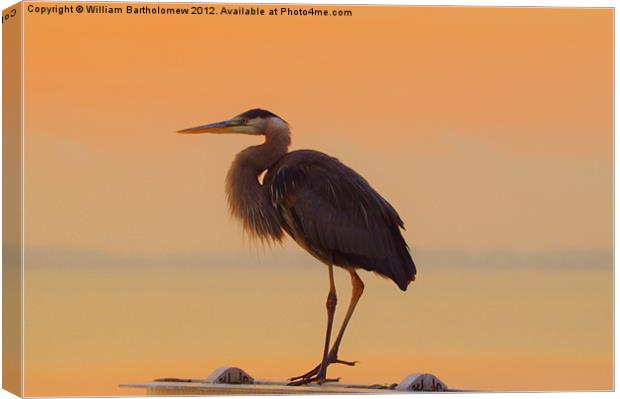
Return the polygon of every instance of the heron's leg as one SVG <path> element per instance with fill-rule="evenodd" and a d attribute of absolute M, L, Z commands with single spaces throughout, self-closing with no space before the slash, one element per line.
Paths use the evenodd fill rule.
<path fill-rule="evenodd" d="M 334 317 L 337 300 L 336 292 L 333 274 L 333 266 L 328 264 L 330 289 L 328 295 L 326 303 L 327 313 L 327 324 L 325 341 L 322 360 L 319 365 L 309 372 L 301 376 L 291 378 L 291 383 L 288 385 L 301 385 L 315 381 L 322 383 L 328 381 L 338 381 L 336 380 L 326 380 L 326 374 L 327 368 L 330 363 L 329 358 L 329 348 Z"/>
<path fill-rule="evenodd" d="M 341 327 L 328 356 L 331 363 L 339 363 L 349 365 L 355 365 L 356 362 L 351 362 L 340 360 L 338 358 L 338 351 L 346 328 L 358 302 L 364 290 L 364 285 L 361 279 L 355 271 L 354 269 L 348 269 L 351 276 L 352 290 L 352 297 L 346 314 Z"/>
<path fill-rule="evenodd" d="M 328 364 L 337 363 L 353 366 L 357 363 L 355 361 L 351 362 L 338 359 L 338 351 L 346 328 L 357 304 L 364 290 L 364 285 L 361 279 L 357 274 L 354 269 L 348 269 L 351 276 L 352 288 L 352 297 L 346 314 L 341 327 L 332 347 L 327 356 Z M 305 374 L 300 376 L 291 378 L 291 381 L 300 380 L 299 382 L 302 383 L 306 380 L 318 374 L 323 364 L 322 362 L 312 370 Z"/>
<path fill-rule="evenodd" d="M 330 288 L 326 302 L 327 314 L 327 324 L 325 341 L 322 362 L 317 375 L 319 382 L 325 379 L 327 368 L 329 364 L 328 356 L 335 310 L 337 302 L 337 298 L 333 273 L 333 267 L 330 263 L 328 267 Z"/>

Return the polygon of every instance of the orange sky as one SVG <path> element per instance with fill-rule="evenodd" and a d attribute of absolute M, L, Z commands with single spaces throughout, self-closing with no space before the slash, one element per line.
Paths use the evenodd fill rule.
<path fill-rule="evenodd" d="M 172 134 L 178 129 L 221 120 L 256 106 L 268 109 L 286 118 L 293 126 L 293 148 L 314 148 L 334 155 L 361 173 L 398 209 L 407 226 L 406 238 L 416 252 L 456 253 L 482 257 L 489 252 L 506 251 L 508 258 L 552 253 L 553 262 L 572 261 L 565 251 L 578 251 L 585 259 L 579 280 L 591 282 L 593 289 L 580 292 L 581 305 L 594 312 L 612 302 L 606 274 L 592 253 L 610 253 L 612 246 L 612 9 L 348 7 L 354 9 L 352 18 L 93 15 L 25 16 L 25 236 L 27 249 L 119 257 L 191 254 L 198 256 L 216 253 L 241 259 L 254 253 L 228 215 L 223 192 L 224 175 L 235 153 L 257 141 L 249 137 L 197 137 Z M 566 301 L 572 292 L 552 274 L 540 278 L 550 284 L 538 291 L 540 301 L 519 305 L 507 300 L 523 295 L 523 286 L 511 285 L 495 293 L 523 312 L 523 323 L 533 328 L 540 319 L 527 314 L 534 307 L 557 315 L 545 329 L 531 332 L 529 358 L 515 364 L 515 370 L 526 370 L 524 364 L 563 364 L 558 373 L 574 368 L 581 360 L 597 365 L 584 387 L 610 387 L 608 352 L 611 347 L 609 311 L 571 331 L 557 327 L 574 322 Z M 46 305 L 60 300 L 65 306 L 83 306 L 87 297 L 105 307 L 107 286 L 81 292 L 93 278 L 125 279 L 129 271 L 97 266 L 90 275 L 56 274 L 76 279 L 74 294 L 45 290 L 45 267 L 26 264 L 27 326 L 45 321 Z M 479 370 L 523 352 L 514 331 L 502 331 L 494 350 L 459 351 L 470 344 L 456 339 L 447 333 L 428 347 L 437 349 L 452 341 L 453 367 L 443 371 L 459 384 L 501 389 L 528 389 L 506 375 L 487 386 L 473 375 L 459 376 L 460 362 L 481 356 Z M 450 284 L 455 272 L 434 268 L 432 255 L 420 264 L 420 293 L 401 295 L 382 281 L 369 283 L 385 288 L 367 299 L 365 313 L 385 300 L 407 313 L 405 305 L 430 304 L 445 280 Z M 59 356 L 34 329 L 26 337 L 26 371 L 32 395 L 62 394 L 62 378 L 50 371 Z M 307 281 L 317 282 L 306 293 L 312 324 L 282 308 L 288 316 L 275 320 L 305 336 L 304 327 L 322 330 L 325 272 L 317 266 L 301 270 Z M 488 319 L 505 326 L 504 309 L 494 309 L 487 298 L 467 297 L 472 292 L 462 287 L 448 294 L 446 302 L 456 307 L 462 295 L 485 310 L 471 325 Z M 148 284 L 161 289 L 146 293 L 125 287 L 120 301 L 148 313 L 153 311 L 143 298 L 175 298 L 154 276 Z M 377 313 L 359 314 L 359 340 L 358 353 L 387 340 L 376 327 Z M 88 368 L 102 352 L 134 359 L 135 353 L 111 350 L 116 344 L 105 339 L 106 345 L 71 364 L 88 375 L 108 370 Z M 95 315 L 82 308 L 82 324 L 53 317 L 58 332 L 75 330 L 78 341 L 97 323 Z M 132 323 L 115 336 L 125 344 L 155 328 Z M 505 276 L 476 270 L 471 285 L 502 286 Z M 180 377 L 209 372 L 197 364 L 220 356 L 189 358 L 186 369 L 172 368 Z M 397 351 L 409 337 L 400 334 L 388 353 L 397 365 L 419 352 Z M 290 243 L 263 255 L 267 263 L 302 251 Z M 195 285 L 191 300 L 201 304 L 228 292 L 207 292 Z M 558 330 L 570 335 L 558 348 L 540 336 L 554 337 Z M 594 346 L 577 353 L 571 348 L 585 337 L 593 338 Z M 411 342 L 421 342 L 413 323 L 393 326 L 409 331 Z M 176 349 L 172 330 L 160 353 L 171 354 Z M 363 381 L 372 373 L 345 369 L 346 375 Z M 215 261 L 211 270 L 223 282 L 235 274 L 219 270 Z M 293 356 L 300 347 L 288 342 L 280 356 Z M 117 394 L 113 383 L 89 394 Z M 122 381 L 148 377 L 129 373 L 113 375 Z M 102 344 L 91 336 L 82 354 Z M 237 301 L 251 301 L 252 292 L 235 293 Z M 440 364 L 431 349 L 422 356 L 434 365 Z M 282 272 L 247 268 L 274 278 Z M 559 378 L 546 386 L 551 389 L 570 383 Z M 258 289 L 273 293 L 275 283 L 266 282 Z M 200 347 L 201 336 L 193 335 L 185 341 Z M 481 343 L 489 340 L 476 331 L 471 340 Z M 306 355 L 296 365 L 313 361 L 316 356 Z M 320 340 L 314 332 L 303 345 Z M 285 301 L 286 291 L 275 297 L 270 301 Z M 368 358 L 380 358 L 382 352 L 369 353 Z M 59 338 L 58 349 L 70 344 Z M 151 364 L 166 364 L 165 356 Z M 446 305 L 442 315 L 455 311 Z M 281 369 L 264 372 L 281 375 Z"/>
<path fill-rule="evenodd" d="M 26 14 L 26 139 L 28 194 L 46 201 L 27 201 L 26 235 L 32 245 L 71 247 L 141 253 L 210 250 L 224 246 L 239 250 L 238 231 L 229 226 L 223 207 L 222 180 L 234 154 L 255 141 L 250 138 L 179 137 L 172 134 L 176 129 L 226 118 L 257 105 L 279 113 L 293 125 L 293 148 L 316 148 L 338 157 L 365 175 L 399 209 L 410 226 L 409 237 L 423 247 L 455 247 L 471 250 L 506 248 L 531 251 L 566 247 L 611 248 L 611 93 L 612 66 L 610 10 L 454 8 L 357 8 L 353 18 L 210 18 L 147 16 L 80 16 L 44 17 Z M 44 226 L 61 224 L 68 227 L 50 234 Z M 223 236 L 228 245 L 216 241 Z"/>

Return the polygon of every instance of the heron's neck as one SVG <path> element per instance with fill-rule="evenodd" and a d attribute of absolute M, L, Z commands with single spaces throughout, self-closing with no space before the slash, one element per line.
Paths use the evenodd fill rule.
<path fill-rule="evenodd" d="M 267 194 L 258 179 L 261 174 L 273 165 L 284 155 L 288 152 L 288 148 L 291 142 L 289 128 L 285 124 L 268 129 L 265 135 L 265 140 L 263 144 L 246 148 L 236 156 L 227 175 L 226 184 L 226 191 L 231 213 L 236 217 L 242 220 L 246 232 L 253 236 L 263 239 L 279 240 L 282 236 L 278 215 L 272 205 Z"/>
<path fill-rule="evenodd" d="M 274 164 L 284 155 L 288 152 L 288 148 L 291 142 L 289 129 L 284 127 L 276 131 L 272 130 L 265 134 L 265 142 L 260 145 L 248 147 L 237 155 L 233 163 L 232 167 L 254 175 L 255 177 L 259 175 Z"/>

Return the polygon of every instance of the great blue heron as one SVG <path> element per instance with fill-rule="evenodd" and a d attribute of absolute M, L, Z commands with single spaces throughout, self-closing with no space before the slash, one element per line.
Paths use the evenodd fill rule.
<path fill-rule="evenodd" d="M 358 268 L 369 270 L 392 280 L 405 292 L 409 283 L 415 279 L 416 269 L 408 248 L 400 230 L 404 225 L 396 210 L 357 173 L 336 159 L 318 151 L 308 150 L 288 151 L 291 133 L 288 123 L 273 113 L 262 109 L 252 109 L 228 120 L 178 131 L 185 134 L 212 133 L 222 134 L 233 133 L 266 136 L 263 144 L 246 148 L 235 157 L 226 179 L 226 193 L 232 215 L 241 220 L 247 233 L 264 241 L 280 242 L 286 232 L 303 248 L 327 266 L 329 274 L 329 292 L 327 298 L 327 326 L 322 361 L 313 369 L 302 375 L 291 378 L 291 385 L 300 385 L 315 382 L 338 381 L 326 379 L 327 366 L 336 363 L 351 365 L 357 363 L 338 359 L 338 352 L 344 332 L 364 288 L 364 284 L 356 272 Z M 333 265 L 344 268 L 350 273 L 352 285 L 352 297 L 341 327 L 330 351 L 329 347 L 337 298 L 333 274 Z M 265 173 L 261 184 L 259 179 Z"/>

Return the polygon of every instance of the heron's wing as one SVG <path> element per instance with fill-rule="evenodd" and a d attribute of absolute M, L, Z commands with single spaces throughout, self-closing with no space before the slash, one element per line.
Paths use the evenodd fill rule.
<path fill-rule="evenodd" d="M 284 157 L 265 177 L 272 202 L 283 217 L 283 226 L 291 236 L 321 259 L 338 265 L 359 267 L 376 272 L 392 279 L 404 290 L 415 274 L 415 267 L 400 231 L 403 226 L 403 222 L 393 207 L 371 187 L 363 177 L 336 159 L 315 151 L 296 151 Z"/>

